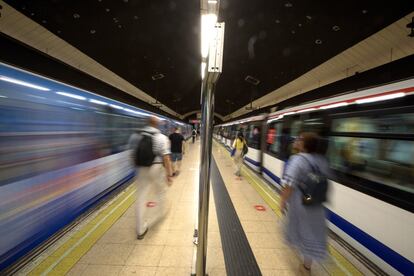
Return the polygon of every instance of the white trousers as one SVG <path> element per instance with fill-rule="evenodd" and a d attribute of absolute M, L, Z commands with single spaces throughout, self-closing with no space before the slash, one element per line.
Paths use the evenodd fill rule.
<path fill-rule="evenodd" d="M 236 174 L 239 175 L 241 174 L 241 168 L 243 164 L 243 159 L 242 152 L 238 150 L 236 150 L 235 154 L 233 159 L 235 164 Z"/>
<path fill-rule="evenodd" d="M 165 211 L 166 190 L 167 186 L 166 181 L 166 173 L 162 164 L 155 164 L 150 167 L 141 167 L 137 169 L 137 177 L 135 183 L 137 188 L 136 211 L 136 227 L 137 235 L 143 234 L 146 230 L 160 220 L 165 215 L 166 209 Z M 151 207 L 147 206 L 151 191 L 153 191 L 155 196 L 155 206 Z M 155 208 L 152 213 L 156 214 L 152 218 L 147 216 L 149 208 Z"/>

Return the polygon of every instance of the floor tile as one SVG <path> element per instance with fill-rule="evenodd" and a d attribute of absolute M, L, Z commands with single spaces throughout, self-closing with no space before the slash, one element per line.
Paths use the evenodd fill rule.
<path fill-rule="evenodd" d="M 194 251 L 192 246 L 165 246 L 161 258 L 161 262 L 160 260 L 159 266 L 164 267 L 178 267 L 191 268 L 191 264 L 193 253 Z"/>
<path fill-rule="evenodd" d="M 192 228 L 189 229 L 185 231 L 177 231 L 171 230 L 166 233 L 166 245 L 171 246 L 192 246 L 193 244 L 193 235 L 194 233 Z"/>
<path fill-rule="evenodd" d="M 226 276 L 227 274 L 225 268 L 214 268 L 212 269 L 207 269 L 207 274 L 210 276 Z"/>
<path fill-rule="evenodd" d="M 133 266 L 127 265 L 129 266 L 124 266 L 122 270 L 119 275 L 122 276 L 153 276 L 155 275 L 157 271 L 157 267 L 149 267 L 137 266 Z"/>
<path fill-rule="evenodd" d="M 207 263 L 206 263 L 208 270 L 213 270 L 217 268 L 225 268 L 225 264 L 224 257 L 223 253 L 222 248 L 216 247 L 208 247 L 207 250 Z"/>
<path fill-rule="evenodd" d="M 83 271 L 81 275 L 86 276 L 115 276 L 119 275 L 123 267 L 122 266 L 102 265 L 88 265 L 86 269 Z"/>
<path fill-rule="evenodd" d="M 113 226 L 113 228 L 131 228 L 135 229 L 136 225 L 136 220 L 135 215 L 133 218 L 132 216 L 130 217 L 122 216 Z"/>
<path fill-rule="evenodd" d="M 89 264 L 76 263 L 66 275 L 69 276 L 77 276 L 82 274 L 86 269 L 88 265 Z"/>
<path fill-rule="evenodd" d="M 251 247 L 258 248 L 278 248 L 282 249 L 287 248 L 287 244 L 281 239 L 281 237 L 273 233 L 246 233 L 246 235 L 251 246 Z"/>
<path fill-rule="evenodd" d="M 150 245 L 136 245 L 130 254 L 126 262 L 127 265 L 152 266 L 158 266 L 160 261 L 164 246 Z"/>
<path fill-rule="evenodd" d="M 82 262 L 85 262 L 89 264 L 95 264 L 118 265 L 124 265 L 126 261 L 134 246 L 126 244 L 97 244 L 91 248 L 84 257 Z"/>
<path fill-rule="evenodd" d="M 106 232 L 98 242 L 99 243 L 133 243 L 136 239 L 136 232 L 135 228 L 111 228 Z"/>
<path fill-rule="evenodd" d="M 268 233 L 268 232 L 264 224 L 260 221 L 256 221 L 242 220 L 241 222 L 243 229 L 245 233 Z"/>
<path fill-rule="evenodd" d="M 153 228 L 149 229 L 147 234 L 145 235 L 144 239 L 140 240 L 136 239 L 135 242 L 135 244 L 140 245 L 162 245 L 160 246 L 166 245 L 166 244 L 168 237 L 168 231 L 163 231 L 156 229 L 151 229 Z"/>
<path fill-rule="evenodd" d="M 189 276 L 191 273 L 191 268 L 175 267 L 158 267 L 156 274 L 156 276 Z"/>

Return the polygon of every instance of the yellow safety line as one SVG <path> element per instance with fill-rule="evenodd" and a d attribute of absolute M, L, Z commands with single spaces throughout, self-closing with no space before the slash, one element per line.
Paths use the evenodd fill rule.
<path fill-rule="evenodd" d="M 243 165 L 242 172 L 243 176 L 245 176 L 248 181 L 252 186 L 259 194 L 271 208 L 280 219 L 282 215 L 279 209 L 280 196 L 273 190 L 263 180 L 253 173 L 251 172 L 249 168 Z M 322 264 L 328 272 L 332 275 L 363 275 L 358 269 L 341 254 L 332 246 L 328 243 L 328 250 L 330 255 L 332 256 L 336 266 L 328 264 Z M 228 155 L 227 157 L 229 160 L 230 158 Z M 220 143 L 219 145 L 223 147 Z M 214 143 L 218 144 L 217 142 Z"/>
<path fill-rule="evenodd" d="M 124 193 L 119 196 L 108 206 L 100 211 L 98 215 L 89 222 L 73 236 L 38 265 L 28 274 L 31 275 L 65 275 L 78 261 L 96 242 L 122 215 L 132 204 L 135 200 L 135 188 L 131 186 L 126 189 Z"/>

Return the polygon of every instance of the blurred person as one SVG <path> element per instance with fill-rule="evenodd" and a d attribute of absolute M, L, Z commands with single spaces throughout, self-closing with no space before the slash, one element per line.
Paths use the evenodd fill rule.
<path fill-rule="evenodd" d="M 177 127 L 175 127 L 173 133 L 169 135 L 169 137 L 171 144 L 171 159 L 173 163 L 173 176 L 177 176 L 179 174 L 181 166 L 182 157 L 185 152 L 184 148 L 185 144 L 184 142 L 185 140 L 183 136 Z"/>
<path fill-rule="evenodd" d="M 295 145 L 298 149 L 299 153 L 291 157 L 282 180 L 283 186 L 280 207 L 282 213 L 286 215 L 286 222 L 285 237 L 288 242 L 303 255 L 304 261 L 300 268 L 301 272 L 310 272 L 312 262 L 322 260 L 326 257 L 327 247 L 327 229 L 325 219 L 325 211 L 322 202 L 326 200 L 327 184 L 327 177 L 329 173 L 329 169 L 328 162 L 321 151 L 319 135 L 312 133 L 302 133 L 298 138 Z"/>
<path fill-rule="evenodd" d="M 192 130 L 192 142 L 194 145 L 196 137 L 197 136 L 197 132 L 195 128 Z"/>
<path fill-rule="evenodd" d="M 148 125 L 137 133 L 132 134 L 129 140 L 130 149 L 132 149 L 132 156 L 136 170 L 136 178 L 135 183 L 137 187 L 136 212 L 136 223 L 137 239 L 141 240 L 144 238 L 150 226 L 162 218 L 165 213 L 165 198 L 166 190 L 165 179 L 169 187 L 172 183 L 172 171 L 170 157 L 170 150 L 168 138 L 159 131 L 159 120 L 153 116 L 148 119 Z M 151 189 L 154 189 L 156 197 L 156 202 L 158 210 L 157 216 L 151 220 L 146 216 L 148 195 Z"/>
<path fill-rule="evenodd" d="M 235 176 L 241 177 L 241 169 L 243 162 L 243 158 L 246 153 L 244 149 L 248 146 L 247 145 L 242 132 L 239 132 L 236 139 L 234 141 L 232 147 L 234 152 L 233 157 L 233 158 L 236 168 Z"/>
<path fill-rule="evenodd" d="M 261 141 L 260 129 L 257 127 L 256 126 L 253 130 L 253 134 L 252 139 L 253 143 L 253 147 L 259 149 L 260 147 L 260 139 Z"/>
<path fill-rule="evenodd" d="M 285 161 L 288 159 L 291 153 L 291 145 L 293 141 L 292 137 L 289 134 L 290 130 L 287 128 L 283 128 L 282 131 L 280 139 L 280 152 L 279 154 L 281 159 Z"/>

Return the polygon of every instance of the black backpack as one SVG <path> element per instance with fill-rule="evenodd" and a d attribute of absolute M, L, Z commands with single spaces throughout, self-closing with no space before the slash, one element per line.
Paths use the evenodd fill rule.
<path fill-rule="evenodd" d="M 153 136 L 152 134 L 147 132 L 144 132 L 140 134 L 142 135 L 135 152 L 135 165 L 138 166 L 148 167 L 152 165 L 156 155 L 154 154 L 153 149 L 153 145 L 152 140 Z"/>
<path fill-rule="evenodd" d="M 318 166 L 315 165 L 303 155 L 299 155 L 304 158 L 309 165 L 311 169 L 311 171 L 304 175 L 304 182 L 300 183 L 299 188 L 302 193 L 302 201 L 303 205 L 310 206 L 319 206 L 326 201 L 328 186 L 328 181 L 326 176 L 319 170 Z"/>

